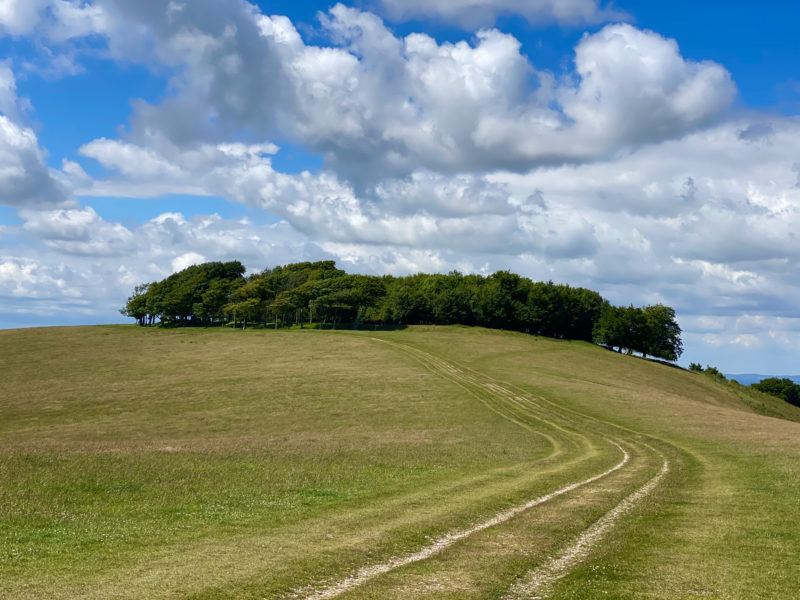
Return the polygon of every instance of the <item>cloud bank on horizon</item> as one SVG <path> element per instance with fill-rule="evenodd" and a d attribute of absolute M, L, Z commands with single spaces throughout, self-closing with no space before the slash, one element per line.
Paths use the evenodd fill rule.
<path fill-rule="evenodd" d="M 795 114 L 743 105 L 732 74 L 720 62 L 683 56 L 678 40 L 635 24 L 635 16 L 592 0 L 375 1 L 367 11 L 342 4 L 323 5 L 311 26 L 246 1 L 0 0 L 0 31 L 6 52 L 0 75 L 0 325 L 109 321 L 136 283 L 161 278 L 196 261 L 241 259 L 252 271 L 280 263 L 333 258 L 350 271 L 388 273 L 513 270 L 527 276 L 591 287 L 616 303 L 666 303 L 676 308 L 685 333 L 688 360 L 711 361 L 712 350 L 725 370 L 796 370 L 800 349 L 800 242 L 800 121 Z M 75 80 L 100 88 L 108 71 L 145 73 L 162 87 L 159 94 L 102 107 L 115 125 L 90 138 L 74 132 L 62 157 L 52 154 L 40 138 L 64 125 L 39 119 L 39 108 L 53 99 L 21 93 Z M 529 47 L 542 26 L 577 31 L 571 52 L 555 64 L 539 65 Z M 169 208 L 175 197 L 214 200 L 240 216 Z M 78 94 L 57 99 L 90 123 Z M 136 211 L 154 200 L 166 210 L 146 216 Z M 107 206 L 128 206 L 126 219 Z"/>

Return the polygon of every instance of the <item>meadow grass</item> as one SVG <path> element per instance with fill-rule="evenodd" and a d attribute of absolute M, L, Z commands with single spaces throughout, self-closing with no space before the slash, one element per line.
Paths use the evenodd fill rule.
<path fill-rule="evenodd" d="M 466 539 L 434 557 L 388 573 L 342 595 L 354 598 L 497 598 L 653 475 L 666 455 L 672 467 L 663 483 L 551 591 L 555 598 L 685 598 L 695 594 L 721 598 L 794 598 L 800 526 L 793 517 L 800 501 L 800 424 L 800 411 L 769 397 L 752 396 L 703 376 L 579 343 L 463 327 L 420 327 L 388 332 L 349 332 L 194 329 L 164 330 L 121 326 L 0 331 L 0 375 L 4 380 L 0 417 L 0 597 L 21 598 L 284 598 L 347 576 L 362 567 L 419 549 L 432 539 L 607 468 L 620 458 L 609 438 L 622 442 L 632 457 L 625 469 Z"/>
<path fill-rule="evenodd" d="M 432 330 L 413 332 L 414 343 L 504 381 L 511 382 L 562 407 L 642 433 L 662 442 L 662 448 L 673 454 L 675 467 L 658 493 L 630 518 L 622 521 L 594 558 L 573 570 L 552 593 L 553 598 L 682 598 L 698 596 L 717 598 L 792 598 L 797 596 L 797 561 L 800 554 L 800 522 L 794 516 L 800 504 L 800 410 L 781 401 L 719 383 L 702 375 L 603 350 L 584 343 L 552 340 L 477 330 L 468 332 Z M 505 340 L 494 346 L 487 342 L 492 335 Z M 765 415 L 783 415 L 782 420 Z"/>

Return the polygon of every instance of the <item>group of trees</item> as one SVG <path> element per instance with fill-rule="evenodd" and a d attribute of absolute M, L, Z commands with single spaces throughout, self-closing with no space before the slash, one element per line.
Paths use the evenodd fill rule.
<path fill-rule="evenodd" d="M 679 327 L 673 309 L 660 305 L 641 308 L 613 306 L 595 291 L 549 282 L 536 282 L 504 270 L 488 276 L 466 275 L 454 271 L 448 274 L 417 274 L 404 277 L 353 275 L 338 269 L 333 261 L 307 262 L 275 267 L 246 277 L 242 263 L 234 261 L 192 266 L 161 281 L 137 286 L 122 312 L 142 325 L 193 325 L 212 326 L 230 323 L 244 327 L 256 323 L 278 327 L 294 323 L 336 326 L 345 322 L 357 327 L 362 323 L 399 325 L 406 324 L 463 324 L 515 330 L 544 336 L 592 341 L 629 353 L 634 351 L 669 360 L 676 360 L 682 351 Z"/>
<path fill-rule="evenodd" d="M 212 262 L 191 266 L 160 281 L 136 286 L 134 293 L 120 312 L 137 320 L 140 325 L 153 325 L 158 319 L 161 325 L 186 324 L 219 324 L 225 321 L 225 308 L 233 291 L 243 282 L 243 276 L 246 269 L 239 261 L 225 262 Z"/>
<path fill-rule="evenodd" d="M 682 352 L 681 330 L 676 321 L 674 308 L 658 304 L 641 308 L 633 307 L 619 307 L 609 306 L 601 315 L 594 328 L 594 341 L 608 347 L 630 352 L 634 351 L 671 361 L 677 360 Z"/>
<path fill-rule="evenodd" d="M 779 378 L 774 377 L 763 379 L 757 383 L 751 384 L 752 387 L 761 391 L 780 398 L 791 404 L 800 407 L 800 386 L 790 379 L 786 378 Z"/>

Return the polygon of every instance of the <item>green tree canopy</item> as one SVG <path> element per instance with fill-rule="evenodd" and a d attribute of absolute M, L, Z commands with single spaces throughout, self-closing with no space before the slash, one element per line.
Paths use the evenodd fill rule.
<path fill-rule="evenodd" d="M 682 352 L 681 331 L 672 308 L 661 305 L 643 307 L 614 307 L 595 291 L 549 282 L 536 282 L 506 270 L 489 275 L 464 275 L 456 271 L 445 274 L 418 274 L 401 277 L 349 274 L 337 268 L 333 261 L 304 262 L 275 267 L 244 277 L 244 267 L 237 261 L 194 265 L 157 282 L 137 286 L 122 312 L 143 325 L 218 325 L 231 321 L 240 324 L 272 321 L 276 326 L 308 321 L 334 326 L 346 322 L 357 328 L 362 322 L 405 324 L 463 324 L 515 330 L 552 337 L 592 341 L 621 351 L 636 352 L 675 361 Z"/>
<path fill-rule="evenodd" d="M 759 383 L 752 384 L 751 387 L 771 395 L 781 398 L 787 402 L 796 406 L 800 406 L 800 385 L 794 383 L 791 379 L 785 378 L 773 378 L 762 379 Z"/>

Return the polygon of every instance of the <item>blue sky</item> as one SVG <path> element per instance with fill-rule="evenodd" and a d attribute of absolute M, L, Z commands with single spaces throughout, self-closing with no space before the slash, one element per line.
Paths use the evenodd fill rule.
<path fill-rule="evenodd" d="M 800 5 L 788 2 L 730 3 L 516 0 L 454 0 L 366 0 L 353 3 L 142 0 L 0 0 L 0 327 L 119 322 L 118 310 L 136 283 L 159 279 L 196 261 L 240 259 L 252 270 L 299 260 L 334 259 L 350 271 L 377 273 L 514 270 L 526 276 L 591 287 L 618 304 L 663 302 L 676 308 L 684 333 L 684 359 L 718 366 L 726 372 L 800 373 L 800 242 L 800 79 L 795 31 Z"/>

